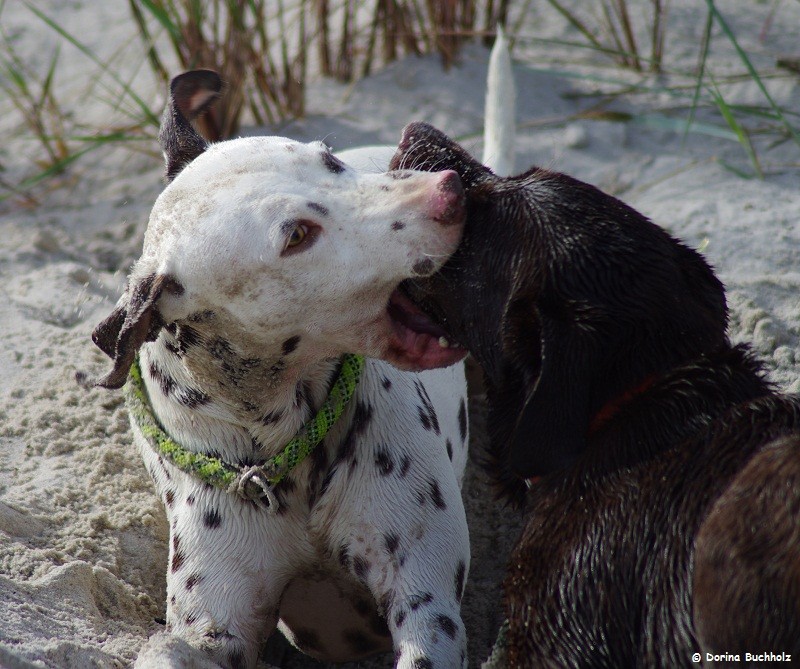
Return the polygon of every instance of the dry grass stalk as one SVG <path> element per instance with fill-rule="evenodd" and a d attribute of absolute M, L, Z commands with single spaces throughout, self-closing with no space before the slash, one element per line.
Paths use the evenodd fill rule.
<path fill-rule="evenodd" d="M 211 140 L 227 137 L 237 132 L 242 110 L 247 104 L 258 123 L 274 123 L 288 116 L 299 116 L 304 112 L 305 82 L 306 0 L 291 3 L 291 9 L 286 8 L 284 1 L 252 0 L 129 0 L 132 13 L 146 46 L 149 60 L 156 74 L 166 81 L 168 77 L 152 38 L 152 25 L 160 24 L 165 30 L 182 69 L 209 68 L 218 71 L 226 85 L 225 95 L 205 118 L 205 126 L 199 129 Z M 272 16 L 267 13 L 268 7 L 273 10 Z"/>
<path fill-rule="evenodd" d="M 572 8 L 576 3 L 569 5 L 561 0 L 548 0 L 549 4 L 580 32 L 593 48 L 610 55 L 620 65 L 641 71 L 647 66 L 651 71 L 658 72 L 662 71 L 662 62 L 668 0 L 651 0 L 653 14 L 649 23 L 647 39 L 650 43 L 650 52 L 647 56 L 642 54 L 626 0 L 600 0 L 593 6 L 599 11 L 601 32 L 605 34 L 605 38 L 601 38 L 590 26 L 595 22 L 587 20 L 577 8 Z M 577 3 L 583 7 L 589 3 Z"/>
<path fill-rule="evenodd" d="M 367 3 L 356 0 L 129 0 L 131 11 L 145 45 L 147 57 L 155 73 L 167 83 L 168 76 L 152 35 L 157 24 L 164 28 L 182 69 L 207 67 L 219 71 L 228 88 L 220 102 L 206 118 L 206 126 L 200 130 L 210 138 L 224 138 L 236 132 L 243 107 L 248 106 L 258 124 L 273 124 L 286 117 L 303 116 L 308 48 L 316 46 L 319 72 L 346 82 L 369 73 L 378 61 L 383 65 L 407 54 L 440 53 L 444 67 L 454 65 L 465 41 L 477 33 L 493 31 L 498 22 L 505 21 L 509 0 L 373 0 Z M 478 26 L 478 16 L 483 15 L 483 27 Z"/>

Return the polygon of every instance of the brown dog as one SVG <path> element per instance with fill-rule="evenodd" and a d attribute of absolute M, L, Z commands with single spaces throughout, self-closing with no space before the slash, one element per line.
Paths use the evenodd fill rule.
<path fill-rule="evenodd" d="M 446 328 L 450 339 L 468 348 L 483 368 L 489 401 L 490 463 L 502 495 L 520 503 L 526 494 L 530 517 L 513 554 L 506 583 L 509 667 L 674 667 L 727 661 L 761 663 L 766 653 L 800 654 L 800 398 L 777 395 L 746 346 L 732 346 L 726 335 L 727 311 L 723 287 L 702 257 L 619 200 L 567 176 L 537 168 L 513 178 L 498 178 L 443 134 L 424 123 L 407 125 L 391 167 L 458 171 L 467 192 L 468 215 L 462 245 L 440 271 L 428 279 L 406 282 L 405 293 Z"/>

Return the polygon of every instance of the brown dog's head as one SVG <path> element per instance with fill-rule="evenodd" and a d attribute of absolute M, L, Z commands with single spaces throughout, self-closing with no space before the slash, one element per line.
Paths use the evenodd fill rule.
<path fill-rule="evenodd" d="M 467 222 L 460 247 L 442 269 L 430 278 L 405 282 L 406 293 L 445 328 L 452 339 L 470 350 L 484 370 L 490 404 L 489 430 L 496 477 L 512 497 L 521 481 L 567 467 L 586 449 L 591 419 L 607 403 L 679 363 L 711 351 L 726 343 L 727 312 L 723 287 L 703 258 L 621 201 L 568 176 L 537 168 L 507 179 L 496 176 L 445 135 L 427 124 L 414 122 L 405 128 L 391 168 L 433 170 L 453 169 L 460 175 L 467 195 Z"/>

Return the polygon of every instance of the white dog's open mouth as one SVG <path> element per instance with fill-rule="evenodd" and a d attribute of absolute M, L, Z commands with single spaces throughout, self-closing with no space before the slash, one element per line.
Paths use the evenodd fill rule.
<path fill-rule="evenodd" d="M 398 366 L 417 370 L 444 367 L 459 361 L 466 356 L 467 350 L 450 339 L 444 329 L 438 325 L 397 288 L 390 297 L 387 309 L 391 327 L 390 332 L 389 351 L 390 361 Z"/>

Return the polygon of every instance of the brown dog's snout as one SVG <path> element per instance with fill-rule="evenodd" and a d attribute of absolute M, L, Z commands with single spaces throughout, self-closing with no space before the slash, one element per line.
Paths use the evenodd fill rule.
<path fill-rule="evenodd" d="M 436 186 L 436 191 L 433 197 L 432 208 L 434 212 L 433 219 L 444 225 L 459 225 L 463 223 L 465 216 L 465 193 L 459 176 L 454 170 L 447 170 L 437 174 L 439 180 Z"/>

